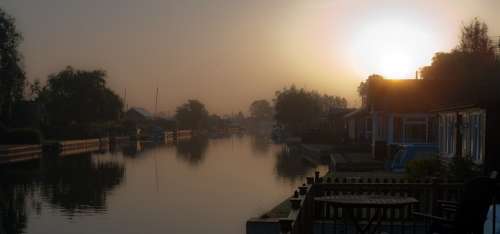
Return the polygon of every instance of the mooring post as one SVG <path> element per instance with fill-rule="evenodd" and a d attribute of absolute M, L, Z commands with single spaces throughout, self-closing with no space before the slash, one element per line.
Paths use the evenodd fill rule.
<path fill-rule="evenodd" d="M 292 228 L 292 224 L 293 220 L 286 218 L 281 218 L 283 219 L 279 219 L 280 230 L 281 234 L 287 234 L 291 233 Z"/>
<path fill-rule="evenodd" d="M 308 187 L 304 185 L 302 186 L 300 186 L 299 189 L 300 195 L 306 195 L 307 191 L 307 189 Z"/>
<path fill-rule="evenodd" d="M 314 182 L 314 178 L 312 177 L 306 177 L 306 182 L 308 185 L 312 185 Z"/>

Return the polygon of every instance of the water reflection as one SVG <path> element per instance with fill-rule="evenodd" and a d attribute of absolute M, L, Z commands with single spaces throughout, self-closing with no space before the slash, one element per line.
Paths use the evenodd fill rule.
<path fill-rule="evenodd" d="M 298 181 L 303 181 L 307 175 L 310 175 L 315 169 L 318 165 L 304 159 L 300 153 L 293 149 L 284 146 L 281 151 L 276 152 L 276 161 L 275 168 L 276 176 L 287 181 L 291 183 L 295 183 Z"/>
<path fill-rule="evenodd" d="M 19 186 L 17 187 L 13 184 L 9 184 L 3 183 L 1 187 L 0 200 L 0 233 L 14 233 L 12 234 L 22 233 L 26 227 L 27 223 L 27 215 L 26 200 L 27 194 L 31 191 L 28 191 L 29 187 L 23 186 Z"/>
<path fill-rule="evenodd" d="M 251 136 L 251 138 L 252 152 L 257 156 L 262 155 L 266 155 L 269 151 L 271 147 L 271 144 L 269 136 L 267 135 L 266 135 L 255 134 Z"/>
<path fill-rule="evenodd" d="M 197 136 L 185 141 L 180 141 L 176 144 L 177 158 L 187 162 L 193 166 L 197 166 L 204 160 L 205 156 L 209 143 L 209 139 L 204 136 Z"/>
<path fill-rule="evenodd" d="M 8 169 L 0 168 L 0 233 L 13 234 L 24 233 L 28 222 L 28 215 L 30 211 L 40 215 L 42 208 L 42 201 L 48 204 L 51 208 L 55 208 L 66 216 L 71 218 L 76 213 L 101 213 L 106 211 L 106 197 L 108 192 L 112 190 L 124 180 L 125 168 L 120 162 L 110 160 L 106 161 L 94 161 L 90 154 L 60 158 L 55 156 L 46 158 L 38 162 L 12 166 Z"/>
<path fill-rule="evenodd" d="M 244 135 L 227 138 L 210 139 L 199 137 L 173 145 L 158 145 L 140 144 L 126 145 L 114 149 L 114 154 L 99 154 L 48 158 L 27 167 L 9 168 L 10 173 L 0 168 L 0 233 L 14 234 L 21 233 L 39 234 L 50 233 L 119 233 L 125 234 L 146 233 L 202 233 L 207 231 L 224 234 L 244 233 L 245 219 L 260 215 L 289 196 L 296 187 L 304 182 L 304 176 L 312 176 L 315 165 L 288 151 L 282 151 L 281 146 L 270 143 L 265 137 Z"/>
<path fill-rule="evenodd" d="M 106 207 L 106 194 L 113 189 L 123 181 L 125 170 L 123 165 L 115 161 L 103 161 L 93 162 L 91 155 L 81 155 L 77 156 L 73 156 L 62 159 L 56 159 L 45 162 L 43 175 L 41 179 L 41 196 L 48 200 L 51 205 L 59 207 L 63 212 L 70 216 L 76 213 L 84 213 L 93 212 L 97 213 L 104 212 Z"/>
<path fill-rule="evenodd" d="M 34 197 L 36 177 L 38 174 L 39 165 L 37 161 L 34 163 L 26 163 L 18 166 L 6 168 L 7 166 L 0 168 L 0 233 L 14 234 L 23 233 L 27 225 L 28 219 L 27 217 L 29 212 L 28 203 L 29 200 L 32 207 L 38 214 L 40 211 L 40 202 L 35 200 Z"/>

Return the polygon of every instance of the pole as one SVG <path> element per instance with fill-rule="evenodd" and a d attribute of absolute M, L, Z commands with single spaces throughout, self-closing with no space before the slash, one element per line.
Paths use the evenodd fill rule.
<path fill-rule="evenodd" d="M 124 92 L 124 101 L 126 111 L 128 108 L 127 99 L 126 101 L 127 96 L 127 92 L 125 87 Z"/>
<path fill-rule="evenodd" d="M 157 86 L 156 90 L 155 101 L 155 111 L 154 112 L 156 116 L 157 114 L 157 109 L 158 97 L 158 93 L 159 89 Z"/>

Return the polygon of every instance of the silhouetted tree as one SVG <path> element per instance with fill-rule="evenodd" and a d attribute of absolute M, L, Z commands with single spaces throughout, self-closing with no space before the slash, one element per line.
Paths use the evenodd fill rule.
<path fill-rule="evenodd" d="M 117 120 L 121 115 L 123 108 L 123 102 L 114 92 L 107 87 L 105 79 L 106 75 L 104 71 L 98 70 L 90 71 L 76 70 L 71 67 L 68 67 L 59 73 L 50 75 L 46 86 L 40 94 L 39 98 L 41 98 L 47 111 L 49 124 L 60 126 L 66 126 L 72 124 L 86 124 Z"/>
<path fill-rule="evenodd" d="M 213 114 L 208 117 L 208 127 L 212 129 L 223 128 L 225 125 L 225 123 L 223 119 L 219 116 L 215 114 Z"/>
<path fill-rule="evenodd" d="M 0 8 L 0 120 L 7 122 L 11 120 L 12 116 L 12 109 L 14 104 L 22 99 L 25 79 L 25 73 L 22 66 L 22 57 L 18 49 L 22 38 L 21 34 L 17 31 L 13 18 Z"/>
<path fill-rule="evenodd" d="M 308 91 L 304 89 L 298 89 L 294 86 L 275 92 L 275 118 L 278 123 L 283 125 L 293 132 L 297 133 L 315 123 L 324 115 L 334 108 L 347 108 L 347 102 L 345 98 L 338 97 L 336 96 L 322 95 L 315 91 Z"/>
<path fill-rule="evenodd" d="M 459 44 L 456 49 L 457 51 L 470 54 L 476 54 L 484 56 L 493 57 L 494 55 L 495 46 L 493 42 L 488 35 L 488 26 L 484 22 L 480 22 L 476 17 L 470 23 L 462 28 L 460 40 Z"/>
<path fill-rule="evenodd" d="M 36 79 L 32 82 L 28 82 L 27 84 L 28 88 L 28 92 L 26 95 L 26 99 L 30 101 L 34 101 L 38 99 L 38 98 L 42 92 L 44 87 L 43 86 L 40 81 L 41 80 Z"/>
<path fill-rule="evenodd" d="M 203 129 L 207 127 L 209 114 L 204 105 L 204 104 L 197 100 L 188 100 L 188 102 L 178 107 L 177 108 L 175 118 L 177 121 L 178 127 L 185 129 Z"/>
<path fill-rule="evenodd" d="M 421 69 L 421 77 L 428 79 L 464 79 L 473 82 L 479 78 L 496 78 L 500 76 L 500 62 L 494 51 L 495 46 L 493 42 L 488 36 L 488 29 L 486 24 L 481 22 L 476 18 L 463 27 L 459 44 L 452 52 L 448 53 L 441 52 L 434 55 L 431 65 Z"/>
<path fill-rule="evenodd" d="M 358 87 L 357 89 L 358 95 L 362 98 L 366 98 L 366 97 L 368 94 L 368 84 L 370 80 L 377 79 L 384 79 L 384 77 L 380 75 L 376 74 L 373 74 L 369 76 L 366 81 L 362 81 Z"/>
<path fill-rule="evenodd" d="M 495 54 L 493 42 L 488 38 L 486 25 L 474 19 L 471 23 L 463 27 L 459 45 L 452 51 L 448 53 L 436 53 L 430 66 L 424 67 L 421 71 L 421 76 L 427 80 L 427 89 L 430 96 L 435 96 L 433 103 L 437 106 L 453 103 L 474 103 L 498 101 L 498 91 L 500 88 L 500 58 Z"/>
<path fill-rule="evenodd" d="M 252 117 L 258 120 L 267 120 L 272 119 L 273 115 L 273 109 L 270 104 L 267 100 L 261 99 L 263 100 L 257 100 L 251 103 L 249 110 L 250 113 Z"/>

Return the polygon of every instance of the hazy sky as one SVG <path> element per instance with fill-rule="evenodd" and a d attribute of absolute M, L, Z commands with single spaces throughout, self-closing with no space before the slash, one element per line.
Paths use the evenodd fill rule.
<path fill-rule="evenodd" d="M 388 76 L 412 77 L 417 68 L 430 63 L 434 52 L 447 51 L 456 45 L 461 25 L 476 16 L 490 25 L 490 36 L 500 36 L 500 1 L 491 0 L 451 1 L 350 1 L 319 1 L 265 0 L 260 1 L 214 0 L 142 0 L 1 0 L 0 6 L 16 18 L 18 27 L 25 39 L 21 47 L 29 78 L 45 80 L 48 74 L 56 72 L 68 65 L 84 69 L 100 68 L 108 72 L 108 85 L 121 96 L 126 89 L 128 106 L 141 106 L 154 110 L 154 89 L 160 87 L 158 110 L 173 113 L 175 107 L 190 98 L 196 98 L 205 103 L 211 112 L 226 113 L 245 111 L 253 100 L 263 98 L 271 100 L 275 91 L 291 84 L 335 95 L 346 96 L 352 105 L 357 105 L 356 86 L 371 73 L 381 73 Z"/>

